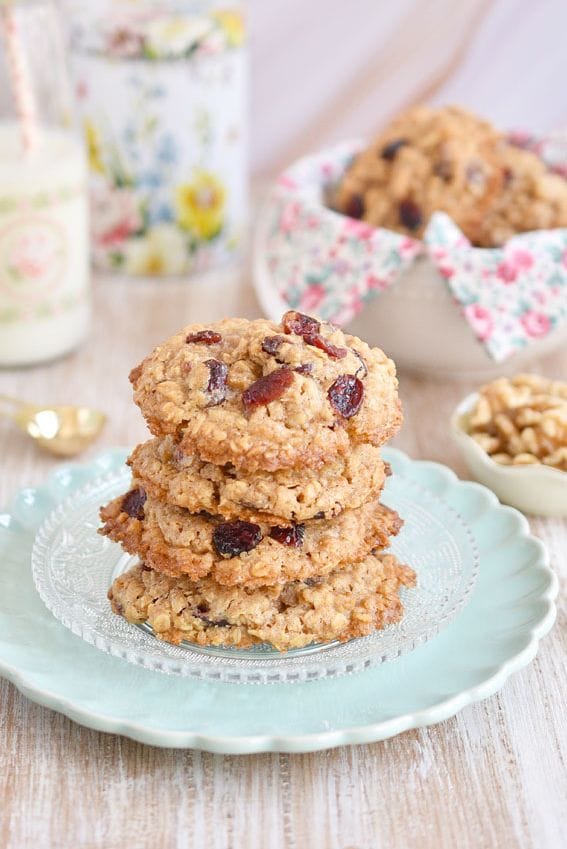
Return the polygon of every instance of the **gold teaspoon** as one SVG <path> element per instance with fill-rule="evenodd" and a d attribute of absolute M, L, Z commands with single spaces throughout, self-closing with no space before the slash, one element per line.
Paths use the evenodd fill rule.
<path fill-rule="evenodd" d="M 82 406 L 43 406 L 33 405 L 12 397 L 0 394 L 0 400 L 10 407 L 6 408 L 0 407 L 0 414 L 11 418 L 21 430 L 37 442 L 40 446 L 54 455 L 68 457 L 75 455 L 85 450 L 99 435 L 106 420 L 106 416 L 97 410 Z"/>

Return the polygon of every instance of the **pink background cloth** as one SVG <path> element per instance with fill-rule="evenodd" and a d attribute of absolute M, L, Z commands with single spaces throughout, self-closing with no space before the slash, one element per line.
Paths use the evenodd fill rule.
<path fill-rule="evenodd" d="M 564 45 L 567 28 L 567 4 L 562 0 L 440 0 L 396 0 L 395 4 L 370 0 L 249 0 L 252 62 L 252 170 L 255 175 L 274 175 L 299 156 L 342 140 L 370 135 L 401 108 L 422 100 L 460 103 L 486 116 L 504 129 L 525 128 L 539 132 L 567 128 L 567 52 Z"/>

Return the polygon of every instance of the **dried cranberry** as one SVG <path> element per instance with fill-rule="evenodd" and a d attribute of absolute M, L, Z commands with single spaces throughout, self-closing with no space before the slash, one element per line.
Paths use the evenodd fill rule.
<path fill-rule="evenodd" d="M 222 336 L 217 332 L 209 330 L 204 330 L 189 335 L 185 338 L 187 343 L 201 343 L 209 345 L 221 342 Z"/>
<path fill-rule="evenodd" d="M 290 310 L 285 313 L 282 319 L 282 325 L 285 333 L 303 336 L 307 334 L 317 334 L 320 329 L 320 322 L 311 317 L 296 311 Z"/>
<path fill-rule="evenodd" d="M 121 509 L 131 517 L 140 520 L 144 519 L 144 507 L 147 497 L 145 490 L 141 487 L 137 487 L 128 492 L 123 498 L 121 504 Z"/>
<path fill-rule="evenodd" d="M 227 388 L 226 381 L 228 373 L 228 366 L 220 361 L 214 359 L 210 359 L 204 362 L 208 366 L 210 373 L 209 380 L 207 386 L 207 391 L 210 396 L 209 406 L 214 406 L 218 405 L 224 401 L 226 397 Z"/>
<path fill-rule="evenodd" d="M 306 343 L 324 351 L 331 357 L 337 359 L 345 357 L 348 352 L 346 349 L 338 347 L 327 341 L 320 333 L 320 322 L 311 317 L 295 311 L 287 311 L 282 318 L 282 325 L 285 332 L 300 336 L 303 338 Z"/>
<path fill-rule="evenodd" d="M 345 348 L 335 346 L 318 333 L 308 333 L 303 335 L 304 341 L 308 344 L 318 348 L 326 353 L 332 358 L 337 359 L 344 358 L 348 352 Z"/>
<path fill-rule="evenodd" d="M 328 398 L 331 405 L 343 418 L 349 418 L 355 415 L 359 410 L 362 403 L 364 392 L 364 387 L 362 383 L 355 375 L 346 374 L 338 377 L 331 386 L 328 391 Z"/>
<path fill-rule="evenodd" d="M 504 187 L 508 187 L 514 178 L 514 174 L 511 168 L 505 167 L 502 174 L 503 178 L 503 183 Z"/>
<path fill-rule="evenodd" d="M 260 378 L 250 385 L 242 394 L 242 399 L 245 409 L 249 410 L 260 405 L 266 405 L 280 398 L 293 382 L 293 370 L 288 367 L 282 367 Z"/>
<path fill-rule="evenodd" d="M 197 619 L 201 621 L 206 625 L 210 627 L 226 627 L 230 625 L 227 619 L 216 620 L 212 620 L 205 615 L 200 609 L 202 605 L 198 605 L 196 610 L 194 610 L 192 615 Z M 209 609 L 207 604 L 207 610 Z"/>
<path fill-rule="evenodd" d="M 325 513 L 324 511 L 320 511 L 317 513 L 312 517 L 314 520 L 325 519 Z"/>
<path fill-rule="evenodd" d="M 314 365 L 313 363 L 302 363 L 294 369 L 297 373 L 302 374 L 309 374 L 313 371 Z"/>
<path fill-rule="evenodd" d="M 282 344 L 286 341 L 284 337 L 275 335 L 276 336 L 266 336 L 263 341 L 261 346 L 263 351 L 268 354 L 274 356 L 278 351 Z"/>
<path fill-rule="evenodd" d="M 364 213 L 364 201 L 362 196 L 358 194 L 354 194 L 349 197 L 345 207 L 345 213 L 350 217 L 356 219 L 361 219 Z"/>
<path fill-rule="evenodd" d="M 419 229 L 423 221 L 423 216 L 421 210 L 417 204 L 410 200 L 406 200 L 400 203 L 399 212 L 401 223 L 409 230 L 413 231 Z"/>
<path fill-rule="evenodd" d="M 295 524 L 285 527 L 276 526 L 271 528 L 270 537 L 283 545 L 295 548 L 302 547 L 305 531 L 305 526 L 302 524 Z"/>
<path fill-rule="evenodd" d="M 440 159 L 434 166 L 433 170 L 435 175 L 437 176 L 445 182 L 449 182 L 453 175 L 453 171 L 451 162 L 447 159 Z"/>
<path fill-rule="evenodd" d="M 381 157 L 386 160 L 390 161 L 394 160 L 398 152 L 402 147 L 407 145 L 408 141 L 404 138 L 400 138 L 393 141 L 384 146 L 381 152 Z"/>
<path fill-rule="evenodd" d="M 258 545 L 262 538 L 261 529 L 259 525 L 240 520 L 222 523 L 216 526 L 213 533 L 213 542 L 216 550 L 221 556 L 228 557 L 236 556 L 243 552 L 249 551 L 253 549 Z"/>

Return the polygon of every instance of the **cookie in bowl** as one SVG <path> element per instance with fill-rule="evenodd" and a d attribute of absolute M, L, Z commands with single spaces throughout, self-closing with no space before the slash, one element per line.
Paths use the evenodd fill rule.
<path fill-rule="evenodd" d="M 313 310 L 353 335 L 379 344 L 400 368 L 441 379 L 479 382 L 525 370 L 531 361 L 561 347 L 567 339 L 567 312 L 563 296 L 567 281 L 564 259 L 567 244 L 567 145 L 561 133 L 544 137 L 504 133 L 481 118 L 459 107 L 434 108 L 419 106 L 394 119 L 372 143 L 366 139 L 347 142 L 308 155 L 291 164 L 273 186 L 258 221 L 254 254 L 254 277 L 257 295 L 266 314 L 276 320 L 286 308 Z"/>
<path fill-rule="evenodd" d="M 484 247 L 498 247 L 513 235 L 529 231 L 567 227 L 567 180 L 549 171 L 540 158 L 530 151 L 519 149 L 487 121 L 459 107 L 452 106 L 436 109 L 420 105 L 397 118 L 364 150 L 358 154 L 342 178 L 334 199 L 335 209 L 350 217 L 360 219 L 376 227 L 383 227 L 422 239 L 433 212 L 441 211 L 448 214 L 473 245 Z"/>

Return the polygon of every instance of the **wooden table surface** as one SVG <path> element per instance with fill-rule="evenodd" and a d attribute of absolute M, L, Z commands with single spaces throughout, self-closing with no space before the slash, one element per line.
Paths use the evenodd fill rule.
<path fill-rule="evenodd" d="M 499 694 L 434 727 L 412 731 L 385 742 L 303 755 L 275 754 L 227 757 L 189 751 L 162 750 L 80 727 L 67 718 L 27 701 L 11 684 L 0 680 L 0 849 L 75 849 L 79 847 L 213 849 L 406 849 L 509 849 L 559 849 L 567 844 L 565 605 L 562 597 L 557 625 L 543 643 L 536 661 L 511 678 Z M 108 446 L 132 444 L 145 438 L 145 426 L 132 400 L 126 373 L 156 343 L 191 320 L 206 321 L 235 313 L 254 318 L 260 312 L 250 286 L 231 273 L 193 283 L 96 280 L 95 316 L 90 339 L 77 353 L 54 364 L 27 370 L 0 372 L 0 389 L 36 401 L 82 402 L 102 408 L 110 415 L 106 430 L 90 456 Z M 443 461 L 464 476 L 464 469 L 446 431 L 449 413 L 469 386 L 433 382 L 401 375 L 406 422 L 396 444 L 415 457 Z M 36 450 L 6 422 L 0 422 L 0 500 L 4 504 L 21 485 L 39 483 L 57 463 Z M 566 575 L 567 521 L 533 519 L 532 528 L 549 546 L 554 567 Z M 566 379 L 567 350 L 535 366 L 544 373 Z"/>

